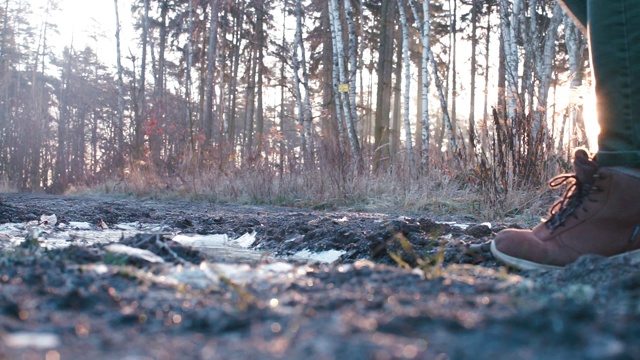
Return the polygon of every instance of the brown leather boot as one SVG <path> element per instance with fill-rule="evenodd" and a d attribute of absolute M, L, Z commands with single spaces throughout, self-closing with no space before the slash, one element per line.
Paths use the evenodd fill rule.
<path fill-rule="evenodd" d="M 549 219 L 537 225 L 531 230 L 507 229 L 500 231 L 491 243 L 491 251 L 497 259 L 509 265 L 523 269 L 549 269 L 562 267 L 574 262 L 582 255 L 592 254 L 610 257 L 626 256 L 635 262 L 640 261 L 640 170 L 634 169 L 611 167 L 599 168 L 595 160 L 591 159 L 585 150 L 577 150 L 574 155 L 574 163 L 575 175 L 567 174 L 559 175 L 551 180 L 550 185 L 553 189 L 567 182 L 570 184 L 563 198 L 552 206 Z"/>

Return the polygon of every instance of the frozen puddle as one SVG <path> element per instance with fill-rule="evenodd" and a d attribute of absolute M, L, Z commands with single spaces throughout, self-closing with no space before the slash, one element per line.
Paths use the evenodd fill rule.
<path fill-rule="evenodd" d="M 195 248 L 206 254 L 220 258 L 233 263 L 240 263 L 263 258 L 265 253 L 251 249 L 256 237 L 255 232 L 245 234 L 235 239 L 231 239 L 225 234 L 202 235 L 192 234 L 174 234 L 170 228 L 159 224 L 127 223 L 118 224 L 110 228 L 85 222 L 72 222 L 55 225 L 57 221 L 55 215 L 41 216 L 40 221 L 33 221 L 26 223 L 12 223 L 0 224 L 0 250 L 15 247 L 22 243 L 27 239 L 37 239 L 41 247 L 47 249 L 65 248 L 71 245 L 89 246 L 96 244 L 104 244 L 117 243 L 122 237 L 132 237 L 139 233 L 150 234 L 162 234 L 183 245 Z M 291 256 L 291 259 L 310 262 L 330 263 L 338 259 L 345 252 L 334 250 L 324 251 L 319 253 L 303 250 Z M 106 249 L 111 252 L 141 258 L 151 262 L 161 262 L 153 254 L 120 244 L 111 244 Z"/>
<path fill-rule="evenodd" d="M 220 288 L 220 283 L 230 281 L 241 285 L 258 282 L 289 282 L 312 271 L 306 264 L 294 264 L 286 260 L 295 260 L 310 263 L 329 263 L 338 259 L 344 252 L 332 250 L 316 253 L 305 250 L 286 258 L 269 257 L 264 253 L 250 248 L 256 240 L 256 232 L 248 233 L 234 239 L 230 238 L 225 234 L 201 235 L 193 234 L 175 234 L 169 228 L 156 224 L 126 223 L 116 225 L 110 228 L 83 222 L 72 222 L 56 225 L 57 219 L 53 216 L 43 216 L 40 220 L 27 223 L 9 223 L 0 225 L 0 251 L 10 250 L 18 246 L 26 240 L 37 241 L 43 249 L 60 249 L 71 245 L 84 246 L 103 244 L 106 251 L 119 255 L 142 259 L 150 263 L 159 264 L 165 263 L 164 259 L 148 250 L 128 246 L 119 242 L 122 237 L 132 237 L 138 234 L 161 234 L 185 246 L 193 247 L 215 259 L 224 259 L 223 262 L 203 262 L 197 265 L 186 262 L 184 264 L 161 267 L 161 274 L 143 269 L 129 269 L 135 277 L 167 286 L 181 287 L 186 286 L 193 289 L 214 290 Z M 101 263 L 79 266 L 86 270 L 104 274 L 112 271 L 119 266 Z M 14 346 L 21 346 L 37 336 L 29 334 L 29 336 L 16 337 Z M 257 261 L 266 257 L 268 261 Z"/>

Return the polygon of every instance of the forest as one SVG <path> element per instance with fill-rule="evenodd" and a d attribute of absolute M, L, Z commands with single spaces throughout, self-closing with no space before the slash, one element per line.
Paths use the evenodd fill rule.
<path fill-rule="evenodd" d="M 56 31 L 55 12 L 61 0 L 46 0 L 43 18 L 34 17 L 29 0 L 5 0 L 0 8 L 0 184 L 6 188 L 25 191 L 61 193 L 78 188 L 94 188 L 140 195 L 167 193 L 221 200 L 326 206 L 379 202 L 424 209 L 434 202 L 424 197 L 446 197 L 450 188 L 464 191 L 461 197 L 479 201 L 472 209 L 514 210 L 509 197 L 540 186 L 557 171 L 566 171 L 573 148 L 591 145 L 584 120 L 591 87 L 587 41 L 555 0 L 113 0 L 118 32 L 104 36 L 116 37 L 116 59 L 98 59 L 96 48 L 67 46 L 59 53 L 51 50 L 49 37 Z M 121 14 L 130 11 L 137 40 L 134 52 L 120 44 Z"/>

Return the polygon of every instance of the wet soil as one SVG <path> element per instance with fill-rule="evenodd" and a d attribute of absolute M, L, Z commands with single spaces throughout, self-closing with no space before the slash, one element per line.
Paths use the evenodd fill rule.
<path fill-rule="evenodd" d="M 163 224 L 162 232 L 121 238 L 120 243 L 152 251 L 165 261 L 153 263 L 136 257 L 116 256 L 102 244 L 90 246 L 72 242 L 64 249 L 44 250 L 36 238 L 15 249 L 3 245 L 0 255 L 0 359 L 470 359 L 640 359 L 640 265 L 588 255 L 562 270 L 520 272 L 500 266 L 488 253 L 485 245 L 503 225 L 470 224 L 466 229 L 440 222 L 426 214 L 329 212 L 288 208 L 96 197 L 77 197 L 22 194 L 0 194 L 0 224 L 38 221 L 43 214 L 56 214 L 59 223 L 82 221 L 110 227 L 125 222 Z M 215 266 L 234 263 L 232 258 L 187 248 L 171 240 L 173 234 L 226 234 L 232 239 L 255 231 L 256 239 L 252 247 L 266 255 L 239 266 L 258 275 L 270 268 L 286 269 L 285 273 L 234 280 L 217 273 Z M 329 265 L 286 260 L 286 256 L 305 249 L 312 251 L 341 250 L 343 256 Z M 195 274 L 196 279 L 172 277 L 176 274 Z"/>

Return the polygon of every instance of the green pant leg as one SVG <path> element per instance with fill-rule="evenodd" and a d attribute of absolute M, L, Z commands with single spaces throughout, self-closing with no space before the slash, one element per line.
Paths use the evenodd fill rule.
<path fill-rule="evenodd" d="M 640 167 L 640 0 L 587 0 L 587 20 L 593 69 L 595 78 L 598 115 L 601 131 L 598 141 L 599 149 L 597 156 L 598 163 L 603 166 L 617 166 Z"/>
<path fill-rule="evenodd" d="M 640 0 L 558 0 L 581 28 L 588 28 L 593 72 L 595 78 L 598 115 L 601 131 L 598 141 L 599 151 L 597 155 L 598 163 L 603 166 L 619 166 L 640 167 Z"/>

